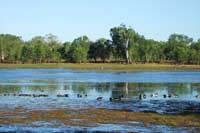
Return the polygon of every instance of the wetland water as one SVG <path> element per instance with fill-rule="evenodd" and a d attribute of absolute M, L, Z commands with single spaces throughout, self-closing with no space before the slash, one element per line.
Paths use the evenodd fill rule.
<path fill-rule="evenodd" d="M 23 108 L 27 111 L 39 110 L 72 109 L 77 110 L 94 108 L 101 109 L 124 110 L 134 112 L 151 112 L 164 115 L 168 114 L 172 115 L 176 115 L 184 113 L 200 113 L 200 72 L 146 72 L 141 71 L 135 72 L 111 72 L 78 70 L 62 69 L 0 69 L 0 111 L 5 113 L 5 110 L 11 110 L 19 108 Z M 127 123 L 119 124 L 110 123 L 94 126 L 87 131 L 111 131 L 115 130 L 122 131 L 148 132 L 159 131 L 173 131 L 177 132 L 182 131 L 191 131 L 200 130 L 193 127 L 189 128 L 181 127 L 172 127 L 165 125 L 156 125 L 144 126 L 135 122 L 134 126 L 127 125 Z M 37 122 L 37 127 L 25 124 L 18 125 L 17 123 L 1 124 L 0 131 L 18 131 L 47 132 L 54 132 L 68 130 L 72 131 L 85 129 L 87 127 L 83 127 L 66 125 L 58 127 L 54 127 L 55 123 L 48 124 L 48 121 Z M 11 116 L 0 116 L 2 120 Z M 109 101 L 110 98 L 117 98 L 116 100 Z M 117 99 L 121 96 L 121 100 Z M 99 97 L 99 100 L 95 100 Z"/>

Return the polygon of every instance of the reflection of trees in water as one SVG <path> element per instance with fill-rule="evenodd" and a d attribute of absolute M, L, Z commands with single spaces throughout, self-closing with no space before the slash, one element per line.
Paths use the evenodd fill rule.
<path fill-rule="evenodd" d="M 114 87 L 112 90 L 112 95 L 113 97 L 117 97 L 123 94 L 125 96 L 131 97 L 132 96 L 138 96 L 139 94 L 150 93 L 158 92 L 164 90 L 165 90 L 169 93 L 182 95 L 187 94 L 192 94 L 192 93 L 194 89 L 198 92 L 200 92 L 200 84 L 182 83 L 116 83 L 115 82 Z"/>
<path fill-rule="evenodd" d="M 121 83 L 123 82 L 119 83 L 115 83 L 114 85 L 114 88 L 112 90 L 112 97 L 119 97 L 121 95 L 128 96 L 129 92 L 129 88 L 128 85 L 130 85 L 126 82 Z"/>
<path fill-rule="evenodd" d="M 61 83 L 58 81 L 60 80 L 50 79 L 36 79 L 32 80 L 26 80 L 31 83 L 40 84 L 40 83 L 43 84 L 48 85 L 52 85 L 53 83 L 53 85 Z"/>
<path fill-rule="evenodd" d="M 57 83 L 59 82 L 51 79 L 41 79 L 43 80 L 39 79 L 34 79 L 36 80 L 20 80 L 6 81 L 9 83 L 15 83 L 20 85 L 10 85 L 0 86 L 0 93 L 9 93 L 24 92 L 28 92 L 35 93 L 33 92 L 38 91 L 42 92 L 44 91 L 46 92 L 50 92 L 54 93 L 55 91 L 60 89 L 61 87 L 61 83 Z M 24 84 L 25 82 L 25 86 Z"/>
<path fill-rule="evenodd" d="M 71 85 L 72 91 L 75 93 L 87 93 L 90 89 L 89 90 L 89 85 L 86 83 L 75 83 Z"/>
<path fill-rule="evenodd" d="M 45 92 L 54 93 L 58 90 L 60 89 L 60 84 L 57 83 L 59 82 L 55 82 L 57 81 L 46 79 L 48 80 L 41 79 L 43 80 L 29 80 L 28 82 L 32 83 L 30 84 L 32 85 L 22 85 L 21 87 L 24 92 L 32 93 L 36 93 L 34 92 L 38 93 Z"/>
<path fill-rule="evenodd" d="M 92 86 L 92 88 L 94 88 L 96 92 L 102 93 L 106 93 L 110 91 L 113 87 L 113 83 L 94 83 Z"/>
<path fill-rule="evenodd" d="M 166 84 L 166 91 L 167 89 L 168 93 L 175 94 L 183 95 L 188 94 L 192 94 L 193 89 L 192 88 L 192 84 L 190 83 L 168 83 L 170 84 Z"/>
<path fill-rule="evenodd" d="M 64 85 L 63 89 L 66 90 L 70 90 L 71 89 L 71 85 Z"/>
<path fill-rule="evenodd" d="M 132 83 L 124 82 L 122 83 L 115 83 L 115 86 L 112 91 L 112 95 L 113 97 L 117 97 L 121 95 L 124 95 L 125 97 L 138 96 L 140 94 L 146 93 L 150 93 L 155 91 L 161 88 L 159 87 L 161 86 L 160 84 L 148 83 Z"/>
<path fill-rule="evenodd" d="M 6 85 L 4 86 L 0 86 L 0 92 L 1 94 L 8 93 L 14 93 L 22 91 L 21 90 L 21 86 L 10 85 Z"/>
<path fill-rule="evenodd" d="M 127 97 L 136 96 L 140 94 L 151 93 L 158 92 L 163 90 L 169 93 L 180 95 L 191 94 L 193 94 L 193 90 L 194 91 L 200 94 L 200 83 L 149 83 L 130 83 L 126 82 L 110 83 L 111 82 L 103 83 L 80 83 L 74 82 L 66 84 L 61 83 L 57 84 L 37 85 L 1 85 L 0 88 L 0 93 L 18 93 L 22 91 L 25 92 L 33 92 L 37 91 L 55 93 L 60 90 L 71 90 L 75 93 L 88 93 L 93 90 L 95 90 L 95 92 L 102 93 L 109 93 L 111 92 L 113 97 L 117 97 L 122 94 Z"/>
<path fill-rule="evenodd" d="M 53 92 L 60 89 L 67 90 L 71 90 L 75 93 L 87 93 L 92 90 L 94 89 L 96 92 L 101 93 L 109 93 L 111 90 L 113 96 L 118 96 L 124 94 L 122 95 L 130 97 L 133 96 L 138 96 L 139 94 L 150 93 L 158 92 L 164 90 L 165 90 L 169 93 L 182 95 L 187 94 L 192 94 L 192 91 L 195 90 L 200 93 L 200 84 L 198 83 L 193 84 L 189 83 L 130 83 L 126 82 L 110 83 L 78 83 L 74 82 L 76 83 L 72 83 L 65 85 L 57 85 L 37 86 L 29 86 L 29 89 L 36 90 L 47 90 Z"/>
<path fill-rule="evenodd" d="M 162 84 L 160 83 L 132 83 L 128 86 L 131 86 L 129 88 L 132 90 L 130 91 L 135 93 L 133 94 L 138 93 L 138 94 L 141 93 L 151 93 L 158 90 L 162 87 Z"/>
<path fill-rule="evenodd" d="M 28 86 L 23 86 L 24 91 L 47 91 L 52 93 L 59 89 L 59 85 L 44 85 L 40 86 L 36 85 L 32 85 Z"/>
<path fill-rule="evenodd" d="M 78 93 L 87 93 L 92 90 L 94 89 L 95 91 L 101 93 L 105 93 L 110 92 L 108 91 L 112 88 L 112 84 L 114 83 L 72 83 L 71 85 L 65 86 L 66 91 L 67 89 L 71 89 L 73 92 Z"/>
<path fill-rule="evenodd" d="M 195 90 L 199 95 L 200 93 L 200 83 L 193 83 L 191 87 L 192 87 L 192 90 Z"/>

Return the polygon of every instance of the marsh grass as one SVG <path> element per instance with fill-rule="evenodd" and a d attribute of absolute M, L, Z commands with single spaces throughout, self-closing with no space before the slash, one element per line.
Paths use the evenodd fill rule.
<path fill-rule="evenodd" d="M 125 124 L 129 125 L 131 124 L 127 122 L 134 121 L 139 122 L 143 124 L 144 125 L 148 124 L 165 125 L 177 127 L 183 126 L 186 127 L 200 127 L 200 114 L 194 114 L 164 115 L 153 113 L 132 112 L 126 111 L 114 110 L 102 109 L 98 109 L 94 108 L 92 109 L 88 109 L 74 110 L 68 109 L 46 110 L 35 110 L 29 111 L 22 109 L 18 109 L 6 111 L 0 111 L 0 116 L 4 116 L 0 118 L 0 124 L 27 124 L 32 125 L 32 123 L 39 121 L 45 121 L 47 122 L 56 121 L 62 124 L 70 126 L 95 126 L 98 124 Z"/>

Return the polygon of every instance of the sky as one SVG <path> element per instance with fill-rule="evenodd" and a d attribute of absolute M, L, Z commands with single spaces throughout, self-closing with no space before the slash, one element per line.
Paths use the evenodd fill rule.
<path fill-rule="evenodd" d="M 39 35 L 43 36 L 50 33 L 56 35 L 61 42 L 68 41 L 72 41 L 73 39 L 83 35 L 87 35 L 93 41 L 99 38 L 110 38 L 110 34 L 109 31 L 112 27 L 120 25 L 122 23 L 132 27 L 137 32 L 149 39 L 161 40 L 163 41 L 167 40 L 170 34 L 175 33 L 184 34 L 194 38 L 196 41 L 200 36 L 200 0 L 0 0 L 0 34 L 14 34 L 21 37 L 25 40 L 29 40 L 33 37 Z"/>

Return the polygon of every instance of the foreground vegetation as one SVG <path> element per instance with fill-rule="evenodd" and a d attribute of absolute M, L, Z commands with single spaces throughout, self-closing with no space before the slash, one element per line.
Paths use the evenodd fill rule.
<path fill-rule="evenodd" d="M 84 35 L 75 39 L 71 42 L 65 41 L 67 42 L 62 43 L 58 40 L 56 36 L 49 34 L 45 36 L 37 36 L 28 41 L 24 41 L 21 37 L 13 35 L 7 34 L 0 34 L 0 62 L 3 63 L 52 63 L 69 62 L 73 63 L 100 62 L 112 62 L 139 63 L 162 63 L 164 62 L 178 64 L 200 64 L 200 39 L 194 42 L 192 38 L 185 35 L 179 34 L 174 34 L 170 35 L 168 41 L 158 41 L 151 39 L 147 39 L 142 35 L 138 33 L 133 29 L 122 24 L 122 25 L 116 27 L 110 28 L 110 33 L 111 39 L 100 38 L 93 42 L 88 37 Z"/>
<path fill-rule="evenodd" d="M 26 124 L 31 125 L 35 122 L 39 121 L 43 121 L 50 122 L 57 121 L 54 126 L 68 125 L 73 126 L 97 126 L 97 124 L 127 124 L 131 125 L 131 123 L 127 123 L 133 121 L 141 122 L 144 126 L 147 124 L 165 125 L 177 127 L 200 127 L 200 115 L 198 114 L 194 114 L 172 115 L 163 115 L 152 113 L 148 113 L 132 112 L 115 110 L 101 109 L 94 109 L 96 108 L 90 109 L 73 110 L 69 109 L 41 110 L 36 110 L 28 111 L 22 108 L 16 108 L 18 109 L 1 110 L 0 112 L 0 116 L 5 116 L 1 118 L 0 119 L 0 124 Z"/>
<path fill-rule="evenodd" d="M 161 64 L 126 64 L 108 63 L 84 63 L 80 64 L 70 63 L 43 63 L 41 64 L 0 64 L 0 68 L 63 68 L 76 69 L 101 70 L 107 71 L 111 70 L 126 71 L 137 71 L 141 70 L 156 71 L 163 71 L 161 70 L 170 71 L 181 71 L 185 70 L 194 71 L 200 71 L 200 65 L 179 65 Z"/>

